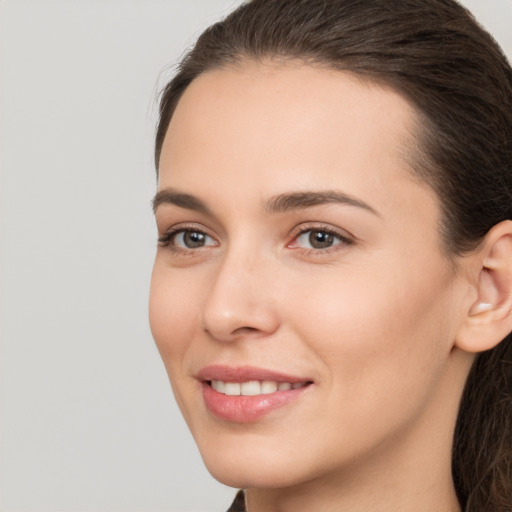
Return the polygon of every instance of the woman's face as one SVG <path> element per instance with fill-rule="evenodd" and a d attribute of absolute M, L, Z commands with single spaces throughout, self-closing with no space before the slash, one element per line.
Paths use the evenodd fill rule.
<path fill-rule="evenodd" d="M 414 111 L 401 96 L 388 89 L 359 81 L 347 74 L 300 65 L 268 63 L 206 73 L 192 82 L 179 102 L 163 145 L 155 208 L 160 241 L 153 272 L 150 303 L 151 328 L 180 407 L 210 472 L 228 485 L 270 487 L 291 485 L 392 459 L 422 449 L 428 459 L 435 435 L 449 430 L 456 405 L 452 349 L 467 293 L 465 282 L 441 253 L 438 229 L 439 205 L 432 190 L 413 178 L 408 162 L 408 148 L 413 147 Z"/>

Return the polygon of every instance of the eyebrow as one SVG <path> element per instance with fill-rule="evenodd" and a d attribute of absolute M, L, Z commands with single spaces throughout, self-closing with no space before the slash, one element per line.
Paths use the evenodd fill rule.
<path fill-rule="evenodd" d="M 380 217 L 377 211 L 365 202 L 339 191 L 328 190 L 326 191 L 313 191 L 286 193 L 275 196 L 268 201 L 265 206 L 265 210 L 269 213 L 278 213 L 291 210 L 295 210 L 306 209 L 315 206 L 326 204 L 341 204 L 360 208 L 368 211 Z"/>
<path fill-rule="evenodd" d="M 153 212 L 156 212 L 157 208 L 162 204 L 172 204 L 182 208 L 196 211 L 203 214 L 210 215 L 212 214 L 211 210 L 207 207 L 205 203 L 195 196 L 188 194 L 179 192 L 171 188 L 159 190 L 152 201 Z"/>
<path fill-rule="evenodd" d="M 326 204 L 341 204 L 360 208 L 370 212 L 379 217 L 379 213 L 369 205 L 363 201 L 341 192 L 332 190 L 325 191 L 311 191 L 284 193 L 270 198 L 264 205 L 265 211 L 269 214 L 275 214 L 289 211 L 305 209 L 316 206 Z M 172 188 L 166 188 L 157 192 L 152 202 L 154 213 L 161 204 L 172 204 L 179 207 L 195 211 L 207 215 L 212 215 L 210 208 L 200 199 L 190 194 L 180 192 Z"/>

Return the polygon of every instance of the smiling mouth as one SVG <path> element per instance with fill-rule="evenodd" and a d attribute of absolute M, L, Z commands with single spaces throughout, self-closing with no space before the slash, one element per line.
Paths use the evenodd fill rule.
<path fill-rule="evenodd" d="M 242 382 L 233 382 L 218 380 L 205 381 L 209 386 L 219 393 L 229 396 L 251 396 L 266 395 L 278 392 L 279 391 L 287 391 L 299 389 L 309 385 L 313 382 L 282 382 L 267 380 L 253 380 Z"/>
<path fill-rule="evenodd" d="M 222 365 L 211 365 L 201 369 L 195 376 L 201 385 L 204 403 L 209 412 L 218 419 L 233 423 L 249 423 L 262 420 L 273 411 L 302 401 L 301 397 L 308 395 L 315 383 L 312 379 L 251 366 L 243 366 L 237 367 Z"/>
<path fill-rule="evenodd" d="M 210 413 L 219 419 L 233 423 L 249 423 L 261 420 L 275 410 L 299 401 L 313 385 L 313 381 L 302 381 L 298 382 L 265 380 L 243 380 L 236 382 L 228 380 L 210 379 L 212 380 L 202 380 L 202 395 L 206 406 Z"/>

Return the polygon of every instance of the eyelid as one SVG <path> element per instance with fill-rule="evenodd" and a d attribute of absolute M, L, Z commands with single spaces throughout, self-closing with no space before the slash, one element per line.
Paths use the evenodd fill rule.
<path fill-rule="evenodd" d="M 342 250 L 356 242 L 356 237 L 347 231 L 329 224 L 317 222 L 307 222 L 294 227 L 290 232 L 288 236 L 290 240 L 286 245 L 287 248 L 299 250 L 305 255 L 320 255 L 337 251 Z M 216 236 L 211 234 L 210 230 L 201 225 L 194 223 L 175 224 L 169 228 L 158 237 L 158 243 L 159 247 L 166 248 L 177 254 L 186 255 L 198 255 L 209 248 L 218 246 L 219 242 Z M 316 231 L 330 234 L 337 238 L 338 242 L 331 246 L 324 248 L 309 248 L 296 245 L 297 240 L 306 233 Z M 173 241 L 178 234 L 186 232 L 194 232 L 201 233 L 212 240 L 215 243 L 193 248 L 189 248 L 176 246 Z"/>
<path fill-rule="evenodd" d="M 290 234 L 291 240 L 287 245 L 288 248 L 295 249 L 299 249 L 308 253 L 320 255 L 329 252 L 340 250 L 347 246 L 352 245 L 356 242 L 356 237 L 345 230 L 327 224 L 311 222 L 311 223 L 302 224 L 294 228 Z M 313 231 L 324 232 L 333 235 L 341 241 L 334 245 L 324 249 L 306 248 L 298 246 L 294 246 L 295 242 L 303 235 L 309 232 L 315 232 Z"/>
<path fill-rule="evenodd" d="M 158 245 L 169 249 L 177 253 L 197 253 L 206 247 L 218 246 L 219 244 L 215 236 L 208 232 L 208 230 L 202 226 L 198 226 L 197 224 L 178 224 L 167 229 L 163 234 L 158 236 Z M 185 233 L 187 232 L 193 232 L 200 233 L 213 240 L 216 244 L 210 244 L 203 247 L 195 248 L 190 248 L 178 247 L 171 242 L 181 233 Z"/>
<path fill-rule="evenodd" d="M 305 232 L 312 231 L 324 231 L 329 232 L 347 240 L 356 241 L 357 237 L 347 230 L 333 225 L 328 223 L 318 221 L 309 221 L 301 223 L 293 228 L 290 232 L 289 236 L 294 238 L 301 234 Z"/>

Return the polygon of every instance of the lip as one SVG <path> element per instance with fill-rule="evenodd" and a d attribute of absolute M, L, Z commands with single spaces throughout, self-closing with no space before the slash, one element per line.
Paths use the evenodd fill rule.
<path fill-rule="evenodd" d="M 235 367 L 216 365 L 212 365 L 199 370 L 197 377 L 201 384 L 203 397 L 206 407 L 216 417 L 230 422 L 241 423 L 247 423 L 255 421 L 278 409 L 298 400 L 311 386 L 313 382 L 311 378 L 294 376 L 265 369 L 249 366 Z M 253 396 L 228 396 L 213 389 L 210 384 L 210 380 L 221 380 L 227 382 L 244 382 L 253 380 L 298 383 L 307 383 L 307 385 L 300 388 Z"/>
<path fill-rule="evenodd" d="M 271 370 L 250 366 L 245 366 L 235 367 L 220 365 L 212 365 L 202 368 L 197 375 L 197 379 L 202 381 L 221 380 L 228 382 L 243 382 L 253 380 L 266 380 L 270 381 L 295 383 L 302 382 L 312 382 L 312 378 L 295 376 Z"/>

